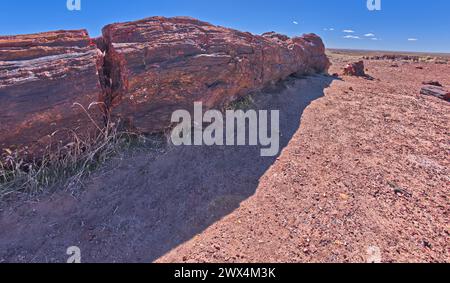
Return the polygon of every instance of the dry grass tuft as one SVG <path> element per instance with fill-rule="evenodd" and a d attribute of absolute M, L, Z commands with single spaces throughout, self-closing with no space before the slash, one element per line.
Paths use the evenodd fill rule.
<path fill-rule="evenodd" d="M 81 183 L 83 178 L 87 176 L 107 160 L 126 149 L 147 143 L 147 138 L 141 135 L 129 132 L 119 131 L 118 126 L 119 123 L 112 123 L 109 118 L 105 126 L 101 127 L 91 119 L 97 129 L 96 135 L 83 138 L 77 135 L 75 131 L 69 131 L 73 137 L 72 142 L 64 146 L 49 146 L 41 158 L 30 161 L 26 161 L 17 151 L 4 150 L 3 156 L 0 160 L 0 199 L 17 192 L 29 193 L 33 194 L 38 193 L 54 185 L 63 183 L 68 184 L 72 184 Z M 87 111 L 80 105 L 79 106 L 89 115 Z"/>

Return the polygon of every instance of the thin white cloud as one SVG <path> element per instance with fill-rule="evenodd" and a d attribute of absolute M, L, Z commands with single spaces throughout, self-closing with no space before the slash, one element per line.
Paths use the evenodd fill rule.
<path fill-rule="evenodd" d="M 355 31 L 348 29 L 342 31 L 345 33 L 354 33 Z"/>
<path fill-rule="evenodd" d="M 294 26 L 295 25 L 298 25 L 300 23 L 297 21 L 293 21 Z"/>
<path fill-rule="evenodd" d="M 371 33 L 368 33 L 363 36 L 367 37 L 375 37 L 375 34 Z"/>
<path fill-rule="evenodd" d="M 408 38 L 408 41 L 418 41 L 418 39 L 416 38 Z"/>
<path fill-rule="evenodd" d="M 331 31 L 332 31 L 336 30 L 333 28 L 328 29 Z"/>
<path fill-rule="evenodd" d="M 370 39 L 374 41 L 378 41 L 381 40 L 375 37 L 374 37 Z"/>
<path fill-rule="evenodd" d="M 360 39 L 360 37 L 358 36 L 351 35 L 347 35 L 342 38 L 349 39 Z"/>

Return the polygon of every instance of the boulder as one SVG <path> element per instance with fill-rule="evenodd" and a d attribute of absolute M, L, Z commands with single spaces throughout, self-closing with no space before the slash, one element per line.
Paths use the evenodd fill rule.
<path fill-rule="evenodd" d="M 438 98 L 443 99 L 447 101 L 450 101 L 450 92 L 446 91 L 444 88 L 437 86 L 429 85 L 423 86 L 420 93 L 423 95 L 432 96 L 434 96 Z"/>
<path fill-rule="evenodd" d="M 170 119 L 173 111 L 180 109 L 192 110 L 194 101 L 203 102 L 205 108 L 216 108 L 247 94 L 261 89 L 268 84 L 284 79 L 291 75 L 326 72 L 330 64 L 325 54 L 325 49 L 321 39 L 313 33 L 295 38 L 290 38 L 273 33 L 269 33 L 261 36 L 217 26 L 191 18 L 181 17 L 170 18 L 154 17 L 139 21 L 107 25 L 103 30 L 104 45 L 107 53 L 105 60 L 105 73 L 109 76 L 106 99 L 114 117 L 118 117 L 136 130 L 147 133 L 163 130 L 170 126 Z"/>
<path fill-rule="evenodd" d="M 35 34 L 11 36 L 0 36 L 0 103 L 1 107 L 0 120 L 0 148 L 17 148 L 26 147 L 43 149 L 51 142 L 67 142 L 70 138 L 68 132 L 72 130 L 79 134 L 86 133 L 93 126 L 86 114 L 80 107 L 74 106 L 77 102 L 87 108 L 90 103 L 98 101 L 102 95 L 102 89 L 100 84 L 98 71 L 104 63 L 102 54 L 89 39 L 88 33 L 84 30 L 75 31 L 58 31 Z M 101 123 L 99 107 L 95 109 L 91 108 L 92 117 Z"/>
<path fill-rule="evenodd" d="M 348 64 L 347 64 L 345 68 L 344 69 L 344 75 L 353 76 L 366 76 L 365 71 L 364 62 L 362 61 L 357 62 Z"/>

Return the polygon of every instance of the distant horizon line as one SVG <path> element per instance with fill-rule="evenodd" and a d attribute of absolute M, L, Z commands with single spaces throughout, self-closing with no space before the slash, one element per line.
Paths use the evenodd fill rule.
<path fill-rule="evenodd" d="M 343 51 L 364 52 L 372 52 L 401 53 L 409 53 L 422 54 L 426 54 L 441 55 L 450 56 L 450 51 L 447 52 L 443 51 L 437 51 L 439 52 L 433 51 L 427 51 L 399 50 L 387 50 L 367 49 L 360 49 L 348 48 L 330 47 L 326 47 L 326 50 L 335 51 Z"/>

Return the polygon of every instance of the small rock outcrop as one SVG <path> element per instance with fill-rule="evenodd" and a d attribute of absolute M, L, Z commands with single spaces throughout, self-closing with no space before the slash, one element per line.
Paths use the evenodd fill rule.
<path fill-rule="evenodd" d="M 52 136 L 59 142 L 67 142 L 68 135 L 67 130 L 79 129 L 78 133 L 86 133 L 93 125 L 82 108 L 73 104 L 78 103 L 87 108 L 92 102 L 99 101 L 102 95 L 102 88 L 99 81 L 98 70 L 103 66 L 103 58 L 102 54 L 91 41 L 86 30 L 59 31 L 28 35 L 6 36 L 0 37 L 0 148 L 25 146 L 34 147 L 47 144 L 47 140 Z M 92 118 L 101 121 L 101 115 L 98 107 L 91 107 Z"/>
<path fill-rule="evenodd" d="M 344 75 L 353 76 L 366 76 L 365 71 L 364 62 L 362 61 L 358 61 L 360 62 L 351 63 L 347 65 L 344 69 Z"/>

